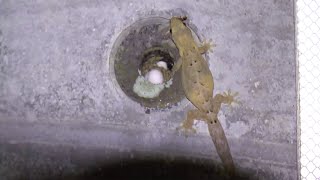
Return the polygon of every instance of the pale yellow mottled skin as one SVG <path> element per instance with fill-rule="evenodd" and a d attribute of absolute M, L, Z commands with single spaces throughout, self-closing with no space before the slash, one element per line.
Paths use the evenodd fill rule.
<path fill-rule="evenodd" d="M 218 113 L 222 104 L 222 103 L 229 104 L 235 102 L 234 97 L 238 94 L 231 94 L 230 91 L 222 94 L 218 94 L 213 97 L 213 92 L 214 86 L 213 77 L 206 61 L 203 57 L 202 54 L 209 50 L 211 47 L 210 43 L 203 43 L 203 45 L 199 47 L 196 43 L 189 28 L 188 28 L 183 21 L 187 18 L 173 17 L 170 21 L 170 31 L 173 40 L 178 49 L 179 49 L 180 59 L 173 68 L 176 72 L 181 66 L 182 70 L 182 82 L 184 90 L 186 96 L 197 109 L 188 111 L 186 120 L 183 123 L 180 129 L 195 131 L 192 126 L 195 119 L 203 120 L 207 122 L 209 131 L 218 153 L 225 167 L 230 173 L 234 173 L 234 165 L 226 137 L 223 129 L 218 119 Z"/>

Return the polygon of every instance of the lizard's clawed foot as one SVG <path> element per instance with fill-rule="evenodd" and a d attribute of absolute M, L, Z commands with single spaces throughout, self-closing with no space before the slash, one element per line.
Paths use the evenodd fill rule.
<path fill-rule="evenodd" d="M 223 93 L 223 96 L 226 98 L 226 102 L 224 102 L 230 106 L 232 105 L 232 103 L 239 104 L 240 104 L 240 101 L 236 98 L 239 94 L 238 92 L 232 93 L 229 89 L 228 91 Z"/>
<path fill-rule="evenodd" d="M 192 134 L 195 134 L 196 133 L 196 129 L 192 127 L 187 127 L 184 125 L 182 125 L 176 128 L 176 130 L 180 133 L 178 134 L 182 134 L 187 137 Z"/>
<path fill-rule="evenodd" d="M 205 53 L 209 51 L 209 52 L 213 52 L 213 48 L 217 46 L 212 42 L 211 38 L 209 41 L 205 40 L 202 42 L 202 44 L 200 48 L 201 53 Z"/>

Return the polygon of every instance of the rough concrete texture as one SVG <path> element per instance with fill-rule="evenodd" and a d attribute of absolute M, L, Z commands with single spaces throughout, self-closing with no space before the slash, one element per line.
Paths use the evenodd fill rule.
<path fill-rule="evenodd" d="M 143 176 L 143 172 L 153 172 L 159 177 L 166 177 L 179 174 L 194 179 L 194 177 L 209 178 L 212 172 L 206 167 L 217 167 L 213 165 L 202 167 L 204 161 L 195 159 L 202 159 L 219 161 L 219 160 L 204 123 L 196 123 L 197 133 L 186 138 L 175 131 L 184 117 L 187 110 L 192 108 L 191 104 L 176 107 L 166 111 L 152 111 L 146 115 L 145 109 L 124 96 L 114 82 L 114 76 L 109 73 L 108 56 L 113 43 L 123 29 L 138 20 L 146 17 L 161 16 L 169 18 L 173 15 L 187 15 L 190 24 L 202 38 L 212 39 L 217 45 L 213 53 L 208 54 L 210 66 L 215 80 L 215 93 L 229 89 L 239 92 L 242 104 L 233 108 L 223 107 L 219 117 L 225 129 L 237 167 L 251 178 L 270 179 L 297 179 L 296 136 L 296 68 L 294 40 L 294 5 L 292 0 L 239 0 L 229 1 L 221 0 L 187 1 L 182 0 L 142 1 L 63 0 L 9 1 L 0 0 L 0 167 L 0 176 L 4 179 L 37 179 L 65 177 L 69 175 L 76 178 L 89 169 L 95 172 L 88 177 L 110 175 L 105 172 L 113 168 L 104 168 L 103 163 L 119 162 L 118 175 L 133 174 Z M 194 164 L 182 171 L 177 169 L 170 175 L 170 163 L 157 166 L 158 161 L 152 161 L 147 165 L 134 165 L 137 169 L 125 169 L 122 159 L 127 157 L 133 161 L 138 157 L 167 157 L 174 162 L 177 157 L 183 157 Z"/>

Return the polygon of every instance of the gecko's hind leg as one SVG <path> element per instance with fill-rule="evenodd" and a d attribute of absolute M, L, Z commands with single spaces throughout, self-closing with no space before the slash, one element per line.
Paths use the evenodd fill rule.
<path fill-rule="evenodd" d="M 181 130 L 185 132 L 183 133 L 189 134 L 190 132 L 192 133 L 196 133 L 195 127 L 194 129 L 193 127 L 194 121 L 195 119 L 202 120 L 206 120 L 208 119 L 207 114 L 197 109 L 193 109 L 195 110 L 190 110 L 187 112 L 187 116 L 185 120 L 183 121 L 181 126 L 177 128 L 177 130 Z"/>
<path fill-rule="evenodd" d="M 222 104 L 226 104 L 230 106 L 232 105 L 232 103 L 240 104 L 240 101 L 235 97 L 237 97 L 239 93 L 238 92 L 234 93 L 232 93 L 229 89 L 228 91 L 221 94 L 216 94 L 213 98 L 212 103 L 213 101 L 213 112 L 217 115 L 220 109 Z"/>
<path fill-rule="evenodd" d="M 224 102 L 222 102 L 230 106 L 233 104 L 231 103 L 240 104 L 240 102 L 236 97 L 240 94 L 237 92 L 232 93 L 229 89 L 228 91 L 223 93 L 224 98 Z"/>

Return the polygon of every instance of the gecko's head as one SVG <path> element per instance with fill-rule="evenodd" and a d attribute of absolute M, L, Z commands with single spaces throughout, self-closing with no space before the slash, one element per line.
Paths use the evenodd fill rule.
<path fill-rule="evenodd" d="M 171 32 L 172 36 L 175 36 L 177 34 L 182 32 L 186 30 L 184 29 L 187 29 L 187 27 L 184 21 L 188 18 L 185 16 L 181 17 L 172 17 L 170 20 L 170 34 Z"/>

